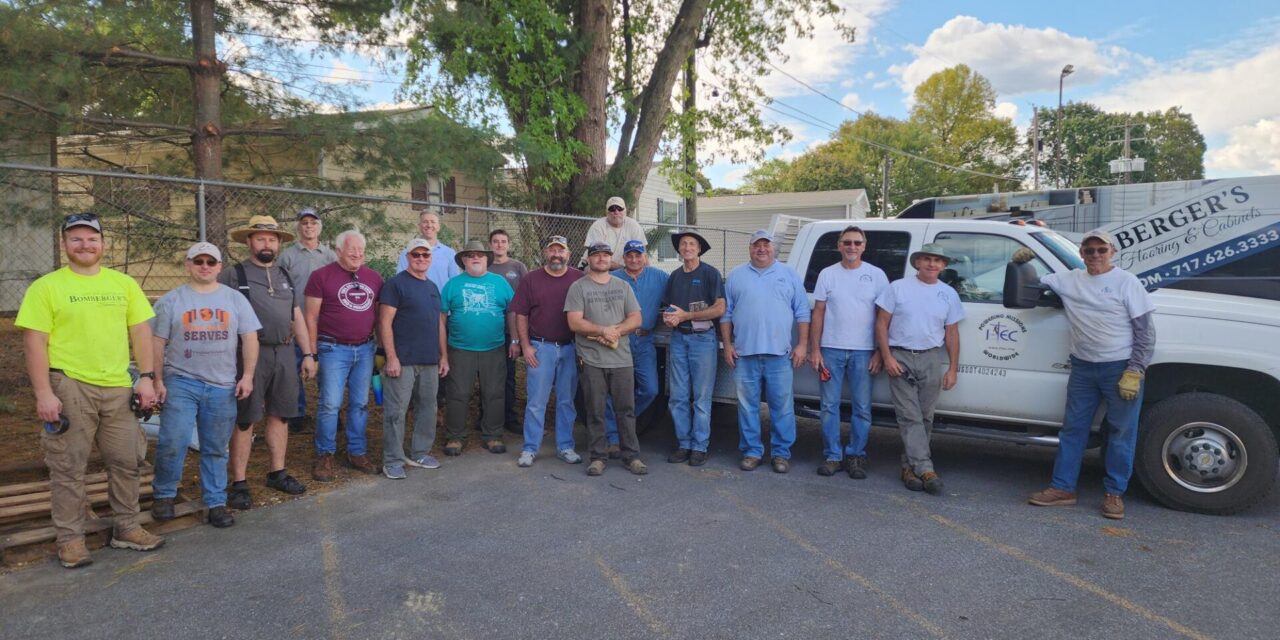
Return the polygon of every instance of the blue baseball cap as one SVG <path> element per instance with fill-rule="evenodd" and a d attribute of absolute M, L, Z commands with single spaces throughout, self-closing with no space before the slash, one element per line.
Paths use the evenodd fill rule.
<path fill-rule="evenodd" d="M 624 247 L 624 254 L 634 252 L 643 253 L 647 253 L 646 245 L 641 240 L 629 240 Z"/>

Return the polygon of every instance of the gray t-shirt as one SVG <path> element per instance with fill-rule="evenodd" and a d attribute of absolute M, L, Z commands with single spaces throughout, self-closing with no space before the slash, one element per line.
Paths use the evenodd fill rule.
<path fill-rule="evenodd" d="M 293 309 L 297 307 L 294 293 L 284 272 L 277 264 L 273 264 L 269 269 L 258 266 L 247 260 L 243 263 L 249 288 L 249 301 L 262 326 L 259 335 L 260 343 L 266 345 L 286 344 L 292 336 Z M 220 282 L 234 289 L 238 289 L 237 271 L 233 265 L 227 264 L 217 278 Z"/>
<path fill-rule="evenodd" d="M 488 267 L 488 271 L 503 276 L 514 292 L 522 277 L 528 273 L 527 267 L 520 261 L 513 258 L 502 264 L 495 262 Z"/>
<path fill-rule="evenodd" d="M 335 251 L 321 242 L 315 250 L 307 249 L 299 241 L 291 244 L 281 252 L 277 262 L 279 266 L 288 272 L 295 286 L 295 303 L 301 308 L 305 308 L 305 299 L 304 292 L 307 281 L 314 270 L 336 261 Z"/>
<path fill-rule="evenodd" d="M 242 294 L 226 286 L 219 286 L 217 290 L 207 293 L 196 292 L 187 284 L 167 293 L 156 302 L 154 309 L 156 314 L 151 322 L 154 336 L 168 341 L 164 353 L 165 375 L 179 375 L 199 380 L 213 386 L 227 388 L 235 386 L 237 370 L 237 348 L 240 335 L 257 331 L 261 325 L 249 303 Z"/>
<path fill-rule="evenodd" d="M 598 284 L 588 276 L 577 280 L 568 288 L 564 311 L 582 311 L 584 319 L 596 324 L 607 326 L 621 323 L 631 313 L 640 311 L 639 303 L 630 285 L 613 275 L 605 284 Z M 586 364 L 599 368 L 614 368 L 631 367 L 633 363 L 629 345 L 630 341 L 624 336 L 615 349 L 579 334 L 575 339 L 577 352 Z"/>

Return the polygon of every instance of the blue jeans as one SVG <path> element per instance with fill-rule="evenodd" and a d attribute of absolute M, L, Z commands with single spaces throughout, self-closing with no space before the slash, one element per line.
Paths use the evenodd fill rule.
<path fill-rule="evenodd" d="M 739 356 L 734 372 L 738 401 L 738 417 L 740 433 L 740 450 L 744 457 L 763 458 L 760 417 L 761 383 L 766 380 L 767 401 L 771 418 L 771 457 L 790 459 L 790 448 L 796 437 L 796 426 L 793 403 L 793 371 L 789 355 L 764 355 Z"/>
<path fill-rule="evenodd" d="M 657 353 L 652 334 L 644 336 L 633 335 L 629 336 L 634 369 L 634 414 L 637 419 L 652 403 L 657 396 L 659 391 L 657 372 Z M 607 398 L 606 403 L 606 433 L 609 444 L 619 444 L 619 439 L 616 421 L 613 410 L 612 398 Z"/>
<path fill-rule="evenodd" d="M 344 386 L 347 392 L 348 405 L 345 425 L 348 455 L 361 455 L 366 453 L 366 429 L 375 347 L 372 340 L 362 345 L 345 345 L 323 342 L 318 343 L 319 370 L 318 375 L 319 395 L 316 426 L 315 447 L 317 454 L 335 454 L 336 448 L 338 413 L 342 403 Z"/>
<path fill-rule="evenodd" d="M 174 498 L 177 494 L 177 488 L 182 476 L 183 463 L 191 435 L 191 426 L 195 423 L 200 445 L 200 475 L 203 501 L 208 508 L 226 505 L 228 445 L 237 413 L 234 389 L 214 386 L 199 380 L 178 375 L 170 375 L 165 378 L 167 393 L 164 409 L 160 414 L 161 423 L 155 457 L 155 477 L 153 484 L 155 498 Z"/>
<path fill-rule="evenodd" d="M 1125 401 L 1119 397 L 1117 385 L 1127 366 L 1127 361 L 1092 363 L 1072 357 L 1063 427 L 1059 433 L 1060 443 L 1055 462 L 1051 487 L 1075 493 L 1082 460 L 1094 416 L 1100 403 L 1105 400 L 1107 407 L 1105 416 L 1109 429 L 1104 461 L 1105 470 L 1104 487 L 1107 494 L 1122 495 L 1126 492 L 1133 467 L 1143 388 L 1133 401 Z"/>
<path fill-rule="evenodd" d="M 553 388 L 556 395 L 555 418 L 556 450 L 574 449 L 573 425 L 577 415 L 574 400 L 578 383 L 578 374 L 574 342 L 561 346 L 550 342 L 532 341 L 538 362 L 538 367 L 526 366 L 526 388 L 527 400 L 523 425 L 524 437 L 523 451 L 536 453 L 541 445 L 544 433 L 545 414 L 549 397 Z"/>
<path fill-rule="evenodd" d="M 824 364 L 831 374 L 830 380 L 821 383 L 821 420 L 825 460 L 830 461 L 841 461 L 843 456 L 864 456 L 871 422 L 872 375 L 867 371 L 873 352 L 869 350 L 851 350 L 825 347 L 820 349 Z M 852 409 L 849 443 L 841 452 L 840 410 L 844 383 L 847 378 L 849 383 Z"/>
<path fill-rule="evenodd" d="M 298 418 L 306 417 L 307 401 L 305 381 L 301 376 L 303 357 L 302 358 L 303 351 L 300 345 L 295 341 L 295 351 L 296 367 L 299 372 L 298 399 Z"/>
<path fill-rule="evenodd" d="M 668 350 L 668 363 L 667 367 L 669 406 L 673 421 L 678 448 L 706 452 L 709 447 L 712 398 L 718 363 L 717 356 L 718 341 L 714 331 L 688 334 L 673 330 Z"/>

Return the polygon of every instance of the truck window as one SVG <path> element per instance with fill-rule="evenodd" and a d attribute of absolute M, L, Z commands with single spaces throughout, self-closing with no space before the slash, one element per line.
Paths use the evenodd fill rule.
<path fill-rule="evenodd" d="M 979 302 L 1002 304 L 1005 268 L 1014 253 L 1025 245 L 1009 237 L 987 234 L 957 233 L 939 233 L 933 241 L 944 247 L 952 261 L 942 273 L 940 279 L 955 289 L 963 302 Z M 1038 257 L 1032 261 L 1039 277 L 1051 272 L 1047 265 Z"/>
<path fill-rule="evenodd" d="M 863 260 L 882 269 L 891 282 L 903 277 L 911 240 L 909 232 L 864 230 L 867 242 L 866 248 L 862 256 Z M 837 245 L 841 231 L 834 231 L 821 235 L 814 247 L 805 274 L 804 282 L 807 292 L 813 292 L 819 274 L 821 270 L 840 261 L 841 257 Z"/>

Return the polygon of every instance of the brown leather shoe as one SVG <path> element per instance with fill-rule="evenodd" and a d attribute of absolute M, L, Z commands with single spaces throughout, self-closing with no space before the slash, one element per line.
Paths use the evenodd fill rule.
<path fill-rule="evenodd" d="M 334 480 L 335 476 L 334 459 L 333 454 L 319 454 L 313 464 L 312 471 L 312 476 L 314 480 L 321 482 L 328 482 Z"/>
<path fill-rule="evenodd" d="M 502 454 L 506 453 L 506 447 L 504 442 L 499 439 L 494 439 L 486 442 L 484 446 L 490 452 L 496 454 Z"/>
<path fill-rule="evenodd" d="M 114 548 L 127 549 L 141 551 L 149 551 L 162 547 L 165 541 L 162 537 L 152 534 L 139 525 L 125 532 L 118 532 L 113 535 L 109 545 Z"/>
<path fill-rule="evenodd" d="M 586 472 L 587 476 L 601 476 L 604 472 L 606 464 L 604 460 L 593 460 L 588 466 Z"/>
<path fill-rule="evenodd" d="M 761 462 L 760 458 L 752 456 L 746 456 L 741 459 L 740 464 L 740 468 L 745 471 L 751 471 L 757 468 Z"/>
<path fill-rule="evenodd" d="M 345 463 L 351 467 L 366 474 L 372 475 L 379 473 L 379 469 L 371 463 L 366 454 L 353 455 L 348 452 L 345 457 Z"/>
<path fill-rule="evenodd" d="M 937 473 L 929 470 L 920 476 L 924 491 L 932 495 L 941 495 L 943 492 L 944 485 Z"/>
<path fill-rule="evenodd" d="M 61 565 L 66 568 L 77 568 L 87 566 L 93 562 L 82 538 L 64 543 L 58 544 L 58 558 Z"/>
<path fill-rule="evenodd" d="M 1076 494 L 1052 487 L 1034 493 L 1028 498 L 1027 502 L 1032 505 L 1039 506 L 1068 506 L 1077 504 L 1077 498 Z"/>
<path fill-rule="evenodd" d="M 916 475 L 912 469 L 904 467 L 902 470 L 901 479 L 907 489 L 911 491 L 922 491 L 924 488 L 924 482 Z"/>
<path fill-rule="evenodd" d="M 1123 519 L 1125 507 L 1121 495 L 1105 494 L 1102 506 L 1102 514 L 1105 518 L 1117 520 Z"/>
<path fill-rule="evenodd" d="M 775 456 L 771 461 L 771 465 L 774 472 L 784 474 L 789 471 L 790 464 L 788 459 Z"/>
<path fill-rule="evenodd" d="M 634 458 L 624 464 L 624 467 L 633 474 L 638 475 L 644 475 L 648 473 L 648 467 L 638 458 Z"/>

